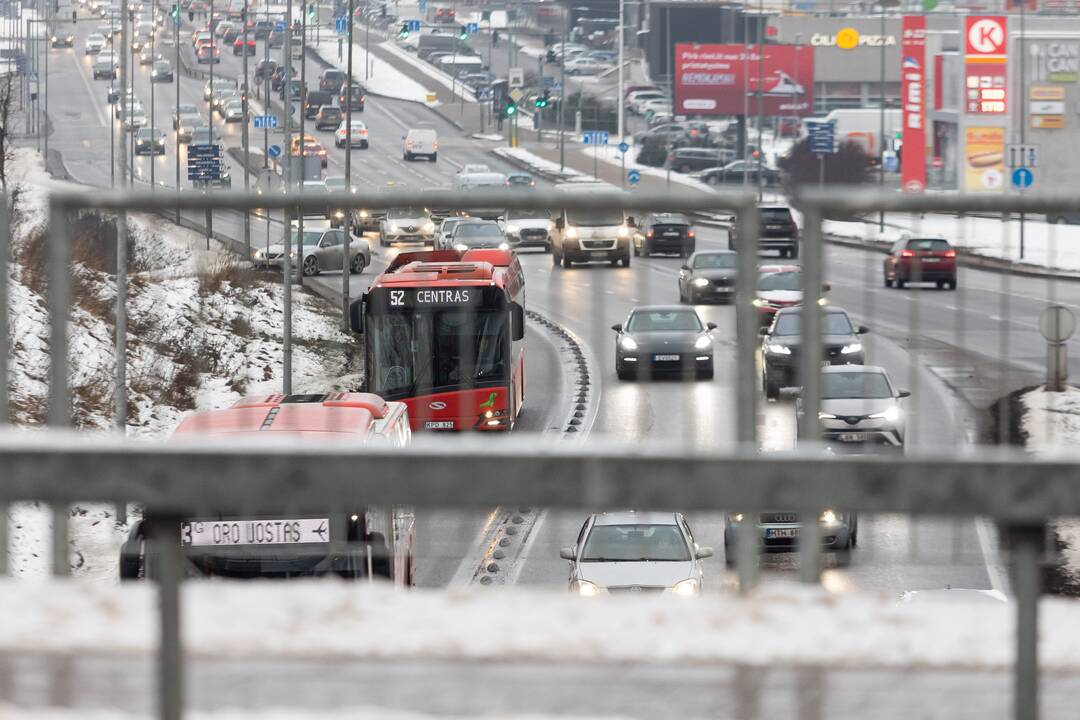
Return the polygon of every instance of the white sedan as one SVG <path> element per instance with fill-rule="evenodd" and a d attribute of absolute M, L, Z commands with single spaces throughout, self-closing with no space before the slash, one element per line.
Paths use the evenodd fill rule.
<path fill-rule="evenodd" d="M 354 119 L 352 121 L 352 130 L 351 143 L 352 147 L 359 147 L 365 149 L 369 147 L 369 139 L 368 130 L 364 122 Z M 339 148 L 344 148 L 348 139 L 348 125 L 344 120 L 335 132 L 335 145 Z"/>

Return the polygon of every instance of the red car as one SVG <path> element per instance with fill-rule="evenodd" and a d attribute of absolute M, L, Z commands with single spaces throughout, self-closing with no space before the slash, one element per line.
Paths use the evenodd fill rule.
<path fill-rule="evenodd" d="M 435 22 L 440 23 L 451 23 L 455 21 L 456 15 L 455 9 L 447 7 L 438 7 L 435 12 Z"/>
<path fill-rule="evenodd" d="M 884 262 L 883 274 L 885 287 L 903 288 L 907 282 L 934 282 L 939 289 L 946 287 L 950 290 L 955 290 L 957 286 L 956 250 L 944 238 L 917 238 L 903 237 L 893 247 Z"/>
<path fill-rule="evenodd" d="M 237 37 L 233 43 L 233 55 L 242 55 L 244 51 L 244 42 L 242 37 Z M 256 41 L 253 39 L 249 39 L 247 43 L 247 55 L 251 56 L 256 54 Z"/>
<path fill-rule="evenodd" d="M 216 64 L 221 62 L 220 54 L 220 48 L 216 46 L 212 46 L 208 44 L 204 44 L 199 46 L 196 51 L 196 59 L 199 64 Z"/>

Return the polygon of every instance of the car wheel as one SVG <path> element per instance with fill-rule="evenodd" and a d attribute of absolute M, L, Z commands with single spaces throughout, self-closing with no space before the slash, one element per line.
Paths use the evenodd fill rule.
<path fill-rule="evenodd" d="M 403 153 L 403 160 L 407 161 L 411 161 L 412 160 L 412 156 L 410 153 L 406 152 L 407 153 Z"/>
<path fill-rule="evenodd" d="M 350 265 L 350 274 L 361 274 L 364 270 L 366 266 L 366 261 L 363 254 L 358 254 L 354 256 Z"/>
<path fill-rule="evenodd" d="M 901 289 L 905 288 L 905 280 L 904 280 L 898 276 L 894 280 L 896 288 Z"/>
<path fill-rule="evenodd" d="M 633 254 L 636 258 L 640 256 L 640 249 L 636 243 L 632 243 L 632 248 Z"/>
<path fill-rule="evenodd" d="M 630 267 L 631 261 L 631 257 L 628 251 L 621 260 L 622 267 Z"/>
<path fill-rule="evenodd" d="M 948 281 L 947 285 L 949 290 L 956 290 L 957 286 L 957 281 L 955 279 Z"/>
<path fill-rule="evenodd" d="M 939 280 L 935 282 L 936 288 L 940 290 L 944 288 L 945 284 L 945 281 Z"/>
<path fill-rule="evenodd" d="M 835 550 L 836 565 L 839 567 L 846 567 L 850 566 L 852 558 L 850 538 L 847 546 L 841 549 Z"/>
<path fill-rule="evenodd" d="M 687 303 L 687 298 L 681 283 L 680 282 L 678 289 L 678 294 L 679 302 L 683 304 Z"/>
<path fill-rule="evenodd" d="M 678 172 L 685 174 L 689 174 L 692 170 L 691 166 L 687 165 L 683 165 L 679 168 Z"/>
<path fill-rule="evenodd" d="M 893 282 L 886 273 L 883 277 L 883 283 L 886 288 L 893 288 Z"/>
<path fill-rule="evenodd" d="M 780 388 L 778 384 L 770 381 L 766 378 L 764 382 L 764 388 L 766 399 L 773 400 L 779 400 Z"/>
<path fill-rule="evenodd" d="M 799 250 L 797 246 L 794 246 L 789 249 L 788 255 L 790 259 L 795 259 L 799 257 Z"/>
<path fill-rule="evenodd" d="M 564 255 L 562 258 L 562 266 L 568 269 L 572 267 L 572 262 L 569 257 Z"/>
<path fill-rule="evenodd" d="M 617 379 L 625 381 L 633 379 L 633 374 L 629 372 L 626 368 L 618 364 L 617 363 L 616 368 Z"/>
<path fill-rule="evenodd" d="M 435 153 L 431 155 L 430 159 L 432 163 L 438 162 L 437 161 L 437 153 Z"/>

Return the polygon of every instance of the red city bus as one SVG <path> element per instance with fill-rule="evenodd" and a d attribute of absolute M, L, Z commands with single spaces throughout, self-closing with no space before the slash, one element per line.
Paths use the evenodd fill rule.
<path fill-rule="evenodd" d="M 183 574 L 194 577 L 273 578 L 336 576 L 348 579 L 385 578 L 401 588 L 415 583 L 414 516 L 411 508 L 336 507 L 313 513 L 291 512 L 270 516 L 244 516 L 204 514 L 182 520 L 174 533 L 184 554 Z M 226 409 L 192 413 L 184 418 L 173 434 L 175 441 L 202 441 L 284 438 L 340 443 L 355 446 L 405 448 L 412 439 L 406 406 L 369 394 L 336 392 L 325 394 L 256 396 L 242 399 Z M 124 580 L 156 577 L 156 552 L 147 545 L 148 524 L 165 521 L 149 517 L 134 523 L 120 553 L 120 578 Z"/>
<path fill-rule="evenodd" d="M 524 347 L 524 277 L 518 258 L 508 249 L 469 249 L 400 253 L 351 308 L 351 326 L 364 337 L 367 391 L 407 403 L 412 429 L 508 431 L 514 426 L 524 400 L 525 372 Z"/>

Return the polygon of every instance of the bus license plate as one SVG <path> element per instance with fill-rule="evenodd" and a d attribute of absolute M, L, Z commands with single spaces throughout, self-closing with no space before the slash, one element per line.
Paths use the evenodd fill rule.
<path fill-rule="evenodd" d="M 799 537 L 799 528 L 766 528 L 766 539 L 794 539 Z"/>
<path fill-rule="evenodd" d="M 679 361 L 681 356 L 677 354 L 658 354 L 653 356 L 654 361 L 662 362 L 671 361 Z"/>
<path fill-rule="evenodd" d="M 426 421 L 424 425 L 425 429 L 434 430 L 454 430 L 454 421 Z"/>
<path fill-rule="evenodd" d="M 212 521 L 193 521 L 180 523 L 181 547 L 257 545 L 268 545 L 328 543 L 330 539 L 328 518 L 307 518 L 303 519 L 247 519 Z"/>

